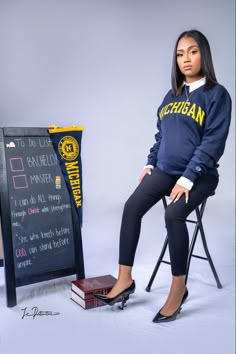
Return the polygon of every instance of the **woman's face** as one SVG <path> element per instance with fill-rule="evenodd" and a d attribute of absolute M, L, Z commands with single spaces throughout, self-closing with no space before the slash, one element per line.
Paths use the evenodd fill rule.
<path fill-rule="evenodd" d="M 176 58 L 178 67 L 181 72 L 185 77 L 185 82 L 190 83 L 200 79 L 203 75 L 201 73 L 201 55 L 199 47 L 196 41 L 191 37 L 187 37 L 185 36 L 180 39 L 177 46 Z"/>

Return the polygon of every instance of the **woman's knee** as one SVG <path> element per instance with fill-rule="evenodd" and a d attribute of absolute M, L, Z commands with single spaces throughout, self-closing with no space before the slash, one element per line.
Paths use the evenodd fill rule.
<path fill-rule="evenodd" d="M 165 211 L 165 219 L 166 225 L 171 224 L 177 221 L 184 221 L 185 223 L 186 218 L 187 217 L 180 212 L 182 211 L 178 209 L 175 204 L 172 204 L 168 206 Z"/>
<path fill-rule="evenodd" d="M 143 207 L 144 207 L 143 203 L 141 199 L 135 197 L 135 195 L 131 195 L 127 201 L 125 202 L 124 207 L 124 212 L 123 210 L 124 215 L 137 215 L 142 216 L 143 212 L 144 214 Z"/>
<path fill-rule="evenodd" d="M 131 198 L 131 197 L 125 202 L 124 207 L 124 212 L 130 212 L 128 211 L 132 210 L 134 204 Z"/>
<path fill-rule="evenodd" d="M 132 194 L 125 203 L 124 206 L 124 213 L 131 213 L 135 210 L 137 206 L 137 202 L 133 196 Z"/>

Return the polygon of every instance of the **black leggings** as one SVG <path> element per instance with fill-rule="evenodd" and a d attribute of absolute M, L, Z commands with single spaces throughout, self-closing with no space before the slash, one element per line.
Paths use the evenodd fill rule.
<path fill-rule="evenodd" d="M 148 210 L 166 195 L 170 195 L 170 193 L 180 176 L 171 176 L 166 174 L 156 167 L 150 175 L 146 175 L 125 204 L 123 213 L 120 236 L 119 263 L 121 265 L 133 266 L 134 258 L 140 234 L 141 224 L 142 218 Z M 185 221 L 187 217 L 201 202 L 215 191 L 218 183 L 218 177 L 206 174 L 196 179 L 193 187 L 189 193 L 189 200 L 186 205 L 184 193 L 176 203 L 170 203 L 165 212 L 165 222 L 167 231 L 172 274 L 176 276 L 186 274 L 186 268 L 189 244 L 189 239 L 187 227 Z"/>

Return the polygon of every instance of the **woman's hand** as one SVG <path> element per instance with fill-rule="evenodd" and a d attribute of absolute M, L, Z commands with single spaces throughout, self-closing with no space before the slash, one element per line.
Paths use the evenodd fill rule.
<path fill-rule="evenodd" d="M 152 171 L 152 169 L 150 168 L 145 168 L 141 175 L 139 179 L 139 183 L 141 183 L 143 179 L 147 174 L 151 175 Z"/>
<path fill-rule="evenodd" d="M 176 183 L 174 187 L 171 192 L 170 197 L 171 202 L 177 202 L 184 193 L 185 195 L 185 199 L 186 203 L 188 203 L 189 195 L 189 190 Z"/>

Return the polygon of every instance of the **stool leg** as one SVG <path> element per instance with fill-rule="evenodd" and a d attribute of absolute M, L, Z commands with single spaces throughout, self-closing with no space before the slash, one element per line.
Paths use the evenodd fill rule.
<path fill-rule="evenodd" d="M 191 260 L 192 255 L 195 244 L 199 230 L 199 228 L 198 224 L 196 224 L 192 238 L 191 243 L 189 249 L 187 261 L 186 273 L 185 278 L 185 284 L 187 284 L 188 277 L 189 271 Z"/>
<path fill-rule="evenodd" d="M 198 208 L 196 208 L 196 212 L 199 224 L 199 227 L 202 240 L 204 249 L 207 257 L 207 259 L 209 263 L 214 276 L 217 284 L 217 286 L 220 290 L 222 287 L 222 285 L 220 281 L 215 268 L 211 257 L 209 252 L 207 244 L 203 227 L 201 219 L 202 218 L 200 212 Z"/>
<path fill-rule="evenodd" d="M 159 257 L 155 267 L 148 284 L 145 291 L 150 292 L 152 284 L 155 278 L 157 272 L 164 256 L 164 254 L 165 254 L 168 243 L 168 236 L 166 236 L 163 247 L 162 249 Z"/>
<path fill-rule="evenodd" d="M 150 292 L 152 284 L 155 278 L 157 272 L 159 268 L 165 254 L 168 243 L 168 235 L 167 235 L 164 242 L 163 247 L 157 262 L 150 279 L 148 284 L 145 291 Z M 162 199 L 163 204 L 164 208 L 165 211 L 167 207 L 167 203 L 165 195 Z"/>
<path fill-rule="evenodd" d="M 201 220 L 205 209 L 206 203 L 207 200 L 205 199 L 200 206 L 200 210 L 198 216 L 196 213 L 197 220 L 196 225 L 194 231 L 189 249 L 187 263 L 186 271 L 185 284 L 187 284 L 188 277 L 190 265 L 191 259 L 193 252 L 195 244 L 199 230 L 199 220 Z M 198 207 L 197 208 L 199 211 Z"/>

